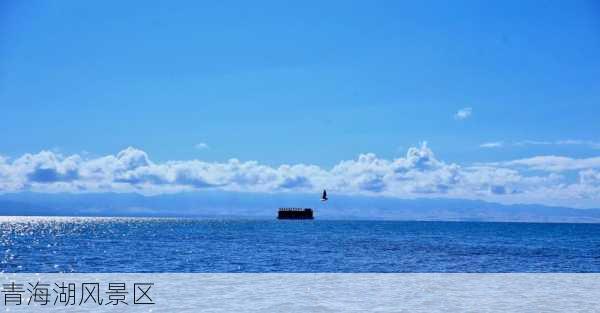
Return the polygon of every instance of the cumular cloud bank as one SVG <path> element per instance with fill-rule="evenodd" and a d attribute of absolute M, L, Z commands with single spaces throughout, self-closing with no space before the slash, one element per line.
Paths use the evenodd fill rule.
<path fill-rule="evenodd" d="M 276 167 L 261 164 L 255 161 L 242 161 L 235 159 L 220 163 L 195 160 L 158 163 L 152 162 L 146 152 L 130 147 L 114 155 L 92 158 L 76 155 L 66 156 L 48 151 L 24 155 L 16 159 L 0 158 L 0 193 L 28 191 L 35 192 L 135 192 L 145 194 L 158 194 L 211 189 L 246 192 L 318 192 L 326 187 L 332 194 L 359 195 L 374 195 L 405 198 L 438 197 L 487 200 L 504 203 L 531 203 L 568 205 L 574 207 L 600 207 L 600 157 L 583 159 L 552 156 L 538 156 L 526 159 L 468 165 L 461 165 L 438 160 L 425 142 L 419 147 L 409 148 L 405 156 L 390 160 L 379 158 L 373 153 L 361 154 L 357 159 L 342 161 L 330 169 L 305 164 L 283 165 Z"/>

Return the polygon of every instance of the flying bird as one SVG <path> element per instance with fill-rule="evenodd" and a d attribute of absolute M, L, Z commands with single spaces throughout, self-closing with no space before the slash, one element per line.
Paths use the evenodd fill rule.
<path fill-rule="evenodd" d="M 326 201 L 328 200 L 327 195 L 327 194 L 326 190 L 323 190 L 323 195 L 322 193 L 321 201 Z"/>

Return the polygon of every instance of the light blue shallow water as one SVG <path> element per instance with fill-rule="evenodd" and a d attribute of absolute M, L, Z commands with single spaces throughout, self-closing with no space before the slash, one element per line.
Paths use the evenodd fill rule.
<path fill-rule="evenodd" d="M 1 270 L 7 272 L 600 272 L 600 224 L 544 224 L 522 223 L 345 221 L 275 221 L 112 218 L 5 218 L 0 219 L 2 257 Z"/>

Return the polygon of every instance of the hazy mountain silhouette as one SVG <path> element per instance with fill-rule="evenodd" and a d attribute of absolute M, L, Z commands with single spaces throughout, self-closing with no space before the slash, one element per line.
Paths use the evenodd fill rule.
<path fill-rule="evenodd" d="M 48 194 L 36 193 L 17 193 L 0 195 L 0 215 L 99 216 L 199 217 L 229 217 L 274 218 L 279 207 L 310 207 L 315 209 L 316 219 L 376 219 L 399 220 L 491 221 L 554 222 L 600 222 L 600 209 L 578 209 L 525 204 L 509 205 L 473 200 L 447 199 L 403 199 L 379 197 L 349 196 L 331 196 L 329 201 L 322 203 L 318 195 L 296 194 L 239 193 L 235 192 L 208 191 L 204 192 L 183 193 L 149 196 L 131 193 Z"/>

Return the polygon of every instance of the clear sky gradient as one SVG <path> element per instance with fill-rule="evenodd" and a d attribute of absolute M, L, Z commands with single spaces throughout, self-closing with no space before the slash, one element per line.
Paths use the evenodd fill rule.
<path fill-rule="evenodd" d="M 233 157 L 270 164 L 305 163 L 329 166 L 367 151 L 388 158 L 404 154 L 407 148 L 426 140 L 440 158 L 460 163 L 507 160 L 541 154 L 556 154 L 582 158 L 597 155 L 599 151 L 585 145 L 506 145 L 520 141 L 600 140 L 600 5 L 593 1 L 469 1 L 465 2 L 395 1 L 352 2 L 348 1 L 213 1 L 156 2 L 152 1 L 32 1 L 3 1 L 0 5 L 0 153 L 10 156 L 54 148 L 68 154 L 86 151 L 99 155 L 113 153 L 133 144 L 160 160 L 199 158 L 220 161 Z M 454 119 L 455 112 L 469 106 L 473 114 L 465 120 Z M 503 141 L 504 149 L 483 149 L 480 144 Z M 194 148 L 204 142 L 209 148 Z"/>

